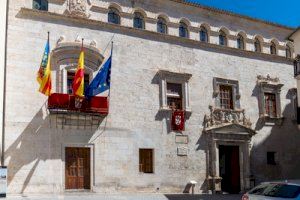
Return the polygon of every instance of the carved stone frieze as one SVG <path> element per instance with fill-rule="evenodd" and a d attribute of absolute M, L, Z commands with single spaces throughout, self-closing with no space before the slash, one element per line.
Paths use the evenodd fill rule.
<path fill-rule="evenodd" d="M 218 127 L 229 124 L 239 124 L 244 126 L 250 128 L 252 124 L 250 120 L 246 118 L 244 109 L 240 110 L 231 110 L 225 109 L 215 108 L 212 106 L 210 106 L 210 115 L 205 115 L 204 122 L 204 128 Z"/>

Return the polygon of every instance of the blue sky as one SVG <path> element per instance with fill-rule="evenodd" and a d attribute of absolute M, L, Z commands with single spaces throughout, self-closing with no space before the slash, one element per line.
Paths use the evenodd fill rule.
<path fill-rule="evenodd" d="M 201 4 L 207 6 L 221 9 L 248 16 L 276 23 L 292 27 L 296 27 L 300 26 L 300 0 L 186 0 L 188 1 Z"/>

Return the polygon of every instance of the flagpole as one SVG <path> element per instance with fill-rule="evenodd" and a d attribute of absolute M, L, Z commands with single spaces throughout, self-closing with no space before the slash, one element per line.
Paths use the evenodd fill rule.
<path fill-rule="evenodd" d="M 112 40 L 111 45 L 111 67 L 112 65 L 112 60 L 113 48 L 113 44 L 114 44 Z M 109 87 L 108 97 L 110 97 L 110 95 L 111 87 Z M 110 85 L 111 83 L 111 71 L 110 72 Z M 109 69 L 111 70 L 111 68 Z"/>

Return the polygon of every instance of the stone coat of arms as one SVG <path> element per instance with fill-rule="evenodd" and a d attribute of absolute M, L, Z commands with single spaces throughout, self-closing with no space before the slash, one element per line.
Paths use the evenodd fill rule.
<path fill-rule="evenodd" d="M 85 17 L 89 16 L 87 14 L 87 0 L 69 0 L 68 3 L 68 10 L 69 14 L 76 16 Z"/>

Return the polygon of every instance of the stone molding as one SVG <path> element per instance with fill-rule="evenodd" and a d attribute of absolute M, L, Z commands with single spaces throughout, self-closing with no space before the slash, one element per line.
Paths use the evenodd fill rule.
<path fill-rule="evenodd" d="M 112 29 L 116 29 L 124 31 L 129 31 L 144 35 L 154 36 L 162 38 L 165 40 L 180 42 L 184 43 L 189 44 L 195 45 L 195 47 L 200 46 L 206 48 L 210 48 L 230 53 L 234 53 L 238 56 L 249 56 L 253 57 L 262 58 L 269 61 L 276 61 L 285 63 L 293 65 L 294 59 L 288 58 L 281 56 L 264 53 L 247 50 L 243 50 L 236 48 L 226 46 L 222 46 L 217 44 L 201 42 L 201 41 L 176 36 L 172 35 L 163 34 L 156 32 L 143 29 L 137 29 L 132 27 L 122 26 L 110 23 L 97 20 L 80 17 L 76 16 L 72 16 L 45 11 L 36 10 L 28 8 L 23 7 L 18 14 L 19 17 L 25 17 L 36 18 L 36 20 L 40 20 L 40 17 L 43 17 L 51 19 L 57 19 L 80 24 L 92 26 L 96 26 L 100 31 L 100 27 L 104 27 Z"/>

